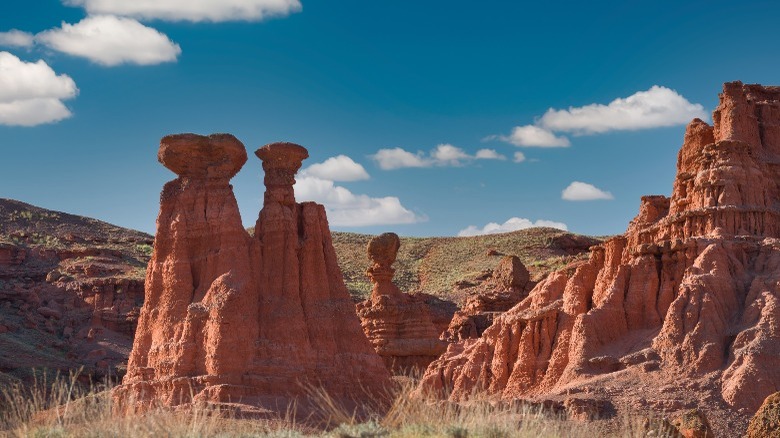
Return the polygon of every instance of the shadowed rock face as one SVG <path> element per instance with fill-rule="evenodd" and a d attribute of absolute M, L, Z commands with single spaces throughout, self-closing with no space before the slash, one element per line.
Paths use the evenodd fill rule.
<path fill-rule="evenodd" d="M 522 302 L 498 318 L 481 338 L 451 345 L 448 351 L 428 368 L 420 390 L 452 389 L 451 398 L 460 400 L 478 388 L 506 399 L 564 394 L 567 388 L 601 388 L 607 384 L 598 376 L 616 372 L 614 385 L 624 385 L 611 396 L 618 399 L 633 386 L 650 395 L 666 376 L 674 376 L 664 397 L 676 397 L 678 403 L 694 403 L 706 393 L 709 407 L 720 406 L 732 412 L 754 412 L 766 396 L 780 389 L 780 187 L 780 87 L 725 83 L 718 108 L 713 113 L 714 127 L 696 118 L 688 126 L 678 162 L 672 197 L 643 197 L 639 215 L 631 222 L 626 233 L 592 249 L 589 260 L 546 277 Z M 647 409 L 656 401 L 644 401 Z"/>
<path fill-rule="evenodd" d="M 371 298 L 356 305 L 363 329 L 377 353 L 382 357 L 387 367 L 395 372 L 420 371 L 445 351 L 445 343 L 439 340 L 439 334 L 433 322 L 427 306 L 422 299 L 401 292 L 392 280 L 395 271 L 392 267 L 400 247 L 400 238 L 394 233 L 385 233 L 372 239 L 368 244 L 367 250 L 371 265 L 366 272 L 373 284 Z"/>
<path fill-rule="evenodd" d="M 305 148 L 288 143 L 273 143 L 256 151 L 264 163 L 266 191 L 254 238 L 245 231 L 229 181 L 247 160 L 245 148 L 234 136 L 223 134 L 206 137 L 188 134 L 163 137 L 158 155 L 160 162 L 180 176 L 164 186 L 153 255 L 147 270 L 146 297 L 123 385 L 116 390 L 118 400 L 139 399 L 139 405 L 156 402 L 171 406 L 200 401 L 241 403 L 271 410 L 285 409 L 293 397 L 303 394 L 307 386 L 321 387 L 339 400 L 383 390 L 389 379 L 388 373 L 363 334 L 336 261 L 324 208 L 316 203 L 295 204 L 293 188 L 295 174 L 308 154 Z"/>

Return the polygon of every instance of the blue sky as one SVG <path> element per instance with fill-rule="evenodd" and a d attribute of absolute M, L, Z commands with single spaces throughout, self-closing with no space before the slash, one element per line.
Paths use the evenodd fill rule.
<path fill-rule="evenodd" d="M 153 233 L 160 188 L 175 176 L 155 161 L 159 139 L 166 134 L 230 132 L 243 141 L 250 153 L 265 143 L 282 140 L 300 143 L 311 151 L 305 167 L 341 155 L 346 156 L 305 172 L 298 194 L 325 203 L 334 229 L 373 233 L 387 231 L 419 236 L 485 232 L 490 222 L 516 228 L 535 222 L 564 224 L 571 231 L 588 234 L 621 234 L 636 211 L 642 194 L 670 194 L 685 123 L 698 113 L 710 117 L 723 81 L 780 84 L 780 7 L 777 2 L 588 2 L 578 6 L 546 3 L 437 1 L 181 0 L 4 0 L 0 9 L 0 195 Z M 263 189 L 260 162 L 253 156 L 233 182 L 245 224 L 253 225 L 261 206 Z"/>

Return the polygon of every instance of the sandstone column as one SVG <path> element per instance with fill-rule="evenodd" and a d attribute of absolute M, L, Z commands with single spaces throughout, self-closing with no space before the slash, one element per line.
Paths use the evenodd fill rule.
<path fill-rule="evenodd" d="M 147 269 L 145 302 L 140 317 L 124 383 L 137 390 L 136 396 L 173 405 L 188 401 L 192 390 L 196 391 L 205 385 L 237 383 L 252 354 L 252 339 L 257 336 L 257 321 L 253 316 L 257 311 L 257 289 L 251 274 L 249 246 L 250 239 L 243 226 L 229 180 L 238 172 L 247 159 L 243 144 L 230 134 L 216 134 L 208 137 L 191 134 L 166 136 L 161 142 L 158 157 L 161 163 L 177 174 L 178 178 L 166 184 L 162 193 L 153 254 Z"/>
<path fill-rule="evenodd" d="M 366 274 L 371 279 L 373 286 L 370 299 L 357 304 L 358 313 L 365 333 L 388 368 L 396 372 L 420 371 L 444 352 L 447 344 L 438 339 L 439 335 L 426 305 L 401 292 L 391 280 L 395 271 L 392 267 L 400 247 L 400 238 L 394 233 L 385 233 L 371 239 L 367 247 L 368 256 L 371 262 Z"/>

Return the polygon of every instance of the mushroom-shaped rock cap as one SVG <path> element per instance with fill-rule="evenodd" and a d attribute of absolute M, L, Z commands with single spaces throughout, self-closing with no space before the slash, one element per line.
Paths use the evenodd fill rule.
<path fill-rule="evenodd" d="M 372 262 L 384 266 L 391 266 L 396 259 L 397 253 L 400 247 L 400 239 L 398 235 L 394 233 L 384 233 L 371 239 L 368 244 L 367 248 L 368 256 Z"/>
<path fill-rule="evenodd" d="M 232 178 L 248 160 L 245 147 L 237 138 L 229 134 L 214 134 L 207 136 L 188 133 L 165 136 L 161 141 L 157 159 L 166 167 L 180 176 L 196 178 Z"/>
<path fill-rule="evenodd" d="M 297 170 L 300 166 L 303 160 L 309 157 L 307 149 L 297 144 L 288 142 L 276 142 L 261 147 L 255 152 L 256 156 L 263 161 L 264 167 L 268 166 L 273 168 L 280 167 L 294 168 Z"/>

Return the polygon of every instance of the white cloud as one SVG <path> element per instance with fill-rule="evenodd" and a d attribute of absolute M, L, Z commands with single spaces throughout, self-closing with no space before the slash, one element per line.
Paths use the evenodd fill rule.
<path fill-rule="evenodd" d="M 464 229 L 458 232 L 458 236 L 463 237 L 490 234 L 503 233 L 525 229 L 535 227 L 549 227 L 564 230 L 568 229 L 566 224 L 558 222 L 540 219 L 535 222 L 525 218 L 513 217 L 502 224 L 491 222 L 481 228 L 471 225 Z"/>
<path fill-rule="evenodd" d="M 707 114 L 702 105 L 692 103 L 672 89 L 655 85 L 648 90 L 637 92 L 625 98 L 618 98 L 606 105 L 594 103 L 580 107 L 570 107 L 564 110 L 550 109 L 532 125 L 516 126 L 508 136 L 488 136 L 485 140 L 497 139 L 522 147 L 570 147 L 570 140 L 566 137 L 555 134 L 562 132 L 571 133 L 575 135 L 589 135 L 621 130 L 637 130 L 688 124 L 693 118 L 707 119 Z"/>
<path fill-rule="evenodd" d="M 19 30 L 13 29 L 6 32 L 0 32 L 0 46 L 13 47 L 30 47 L 34 45 L 34 35 L 30 33 L 21 31 Z"/>
<path fill-rule="evenodd" d="M 430 163 L 424 157 L 422 152 L 414 154 L 399 147 L 389 149 L 380 149 L 376 154 L 369 156 L 378 163 L 379 167 L 384 170 L 389 170 L 412 167 L 429 167 Z"/>
<path fill-rule="evenodd" d="M 614 199 L 613 195 L 610 192 L 604 191 L 590 184 L 578 181 L 574 181 L 566 188 L 562 192 L 562 199 L 570 201 L 610 200 Z"/>
<path fill-rule="evenodd" d="M 257 21 L 276 16 L 285 16 L 291 13 L 300 11 L 302 7 L 299 0 L 62 0 L 66 5 L 84 7 L 89 14 L 107 14 L 131 17 L 142 19 L 157 19 L 173 21 L 190 21 L 194 22 L 205 21 L 217 22 L 226 21 Z"/>
<path fill-rule="evenodd" d="M 57 75 L 49 65 L 42 60 L 33 63 L 23 61 L 9 52 L 0 52 L 0 125 L 32 126 L 55 122 L 70 117 L 71 113 L 62 101 L 75 97 L 79 92 L 73 79 L 66 75 Z"/>
<path fill-rule="evenodd" d="M 473 158 L 478 159 L 487 159 L 506 160 L 506 157 L 493 149 L 479 149 Z"/>
<path fill-rule="evenodd" d="M 445 166 L 461 166 L 463 161 L 472 158 L 461 149 L 450 144 L 439 144 L 431 153 L 431 158 L 434 164 Z"/>
<path fill-rule="evenodd" d="M 330 224 L 336 226 L 349 226 L 353 227 L 379 225 L 406 224 L 416 223 L 427 220 L 404 207 L 398 198 L 392 196 L 377 198 L 362 194 L 354 194 L 346 188 L 335 185 L 333 181 L 323 179 L 311 176 L 298 176 L 294 188 L 297 201 L 315 201 L 325 206 Z"/>
<path fill-rule="evenodd" d="M 391 170 L 395 169 L 416 167 L 449 166 L 462 166 L 471 161 L 478 159 L 483 159 L 506 160 L 504 156 L 491 149 L 481 149 L 473 156 L 468 154 L 462 149 L 450 144 L 440 144 L 426 155 L 424 152 L 420 151 L 413 153 L 398 147 L 390 149 L 380 149 L 376 154 L 369 156 L 378 163 L 379 167 L 384 170 Z"/>
<path fill-rule="evenodd" d="M 628 97 L 616 99 L 606 105 L 596 103 L 580 107 L 571 107 L 566 110 L 549 109 L 536 124 L 551 131 L 571 132 L 577 134 L 595 134 L 618 130 L 635 130 L 686 124 L 694 118 L 707 119 L 707 114 L 702 105 L 691 103 L 675 91 L 665 87 L 654 85 L 649 90 L 638 92 Z"/>
<path fill-rule="evenodd" d="M 514 156 L 513 161 L 516 163 L 520 163 L 526 161 L 526 158 L 523 152 L 518 151 L 514 153 Z"/>
<path fill-rule="evenodd" d="M 86 58 L 98 64 L 109 66 L 128 64 L 149 65 L 175 61 L 181 52 L 181 48 L 162 33 L 144 25 L 133 19 L 106 15 L 88 16 L 76 24 L 62 23 L 61 28 L 56 28 L 36 34 L 35 41 L 55 50 L 72 55 Z"/>
<path fill-rule="evenodd" d="M 329 158 L 322 163 L 313 164 L 299 172 L 299 176 L 310 176 L 332 181 L 351 181 L 366 180 L 371 178 L 363 166 L 356 162 L 346 155 L 339 155 L 334 157 Z"/>
<path fill-rule="evenodd" d="M 565 137 L 560 137 L 548 130 L 534 125 L 527 125 L 513 128 L 512 133 L 507 137 L 500 137 L 501 140 L 508 142 L 517 146 L 534 147 L 566 147 L 570 146 L 570 141 Z"/>

